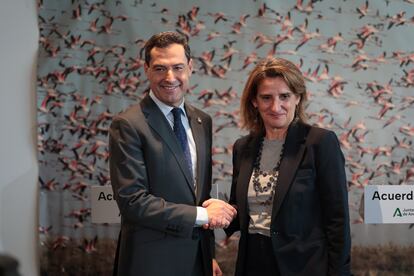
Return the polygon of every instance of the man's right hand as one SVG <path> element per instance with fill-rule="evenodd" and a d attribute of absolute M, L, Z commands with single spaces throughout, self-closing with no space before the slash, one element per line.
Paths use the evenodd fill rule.
<path fill-rule="evenodd" d="M 202 203 L 202 207 L 206 208 L 208 215 L 208 221 L 209 219 L 208 227 L 211 229 L 220 228 L 224 228 L 228 227 L 231 222 L 237 215 L 237 211 L 234 207 L 227 203 L 221 200 L 217 199 L 210 199 Z"/>

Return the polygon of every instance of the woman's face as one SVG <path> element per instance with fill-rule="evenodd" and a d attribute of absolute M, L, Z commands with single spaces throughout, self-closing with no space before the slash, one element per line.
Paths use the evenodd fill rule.
<path fill-rule="evenodd" d="M 282 77 L 270 77 L 262 80 L 258 85 L 256 98 L 252 100 L 253 105 L 256 107 L 264 123 L 265 128 L 267 132 L 271 131 L 286 130 L 294 118 L 296 106 L 301 99 L 291 91 Z"/>

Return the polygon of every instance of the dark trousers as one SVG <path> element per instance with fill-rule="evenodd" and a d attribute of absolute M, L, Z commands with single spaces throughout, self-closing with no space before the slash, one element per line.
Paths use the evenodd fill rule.
<path fill-rule="evenodd" d="M 198 244 L 196 256 L 195 261 L 193 265 L 193 271 L 191 275 L 194 276 L 205 276 L 204 274 L 203 265 L 203 261 L 201 249 L 200 238 L 200 232 L 201 230 L 195 228 L 195 230 L 193 233 L 193 239 L 198 240 Z M 120 232 L 118 240 L 114 264 L 114 267 L 112 276 L 118 276 L 118 264 L 119 252 L 121 236 L 121 232 Z"/>
<path fill-rule="evenodd" d="M 204 276 L 203 262 L 201 246 L 201 232 L 204 231 L 200 228 L 197 227 L 193 229 L 192 238 L 192 239 L 197 241 L 198 242 L 196 258 L 195 257 L 195 262 L 193 266 L 193 271 L 191 275 L 194 276 Z"/>
<path fill-rule="evenodd" d="M 201 251 L 201 247 L 199 244 L 198 248 L 195 263 L 194 263 L 192 275 L 197 276 L 204 276 L 203 267 L 203 263 Z"/>
<path fill-rule="evenodd" d="M 271 238 L 260 234 L 248 234 L 247 239 L 247 248 L 245 268 L 245 276 L 256 276 L 258 275 L 263 276 L 276 276 L 280 275 L 278 269 L 277 263 L 274 254 L 272 246 Z"/>

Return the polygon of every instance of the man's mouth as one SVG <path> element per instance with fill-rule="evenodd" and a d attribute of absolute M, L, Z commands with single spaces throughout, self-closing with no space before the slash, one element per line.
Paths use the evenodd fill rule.
<path fill-rule="evenodd" d="M 168 90 L 174 90 L 178 88 L 180 86 L 178 85 L 162 85 L 162 88 Z"/>

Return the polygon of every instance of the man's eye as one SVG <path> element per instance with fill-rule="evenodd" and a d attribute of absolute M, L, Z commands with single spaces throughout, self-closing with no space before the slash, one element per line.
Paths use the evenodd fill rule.
<path fill-rule="evenodd" d="M 157 67 L 153 69 L 155 70 L 153 71 L 159 72 L 163 72 L 165 69 L 161 67 Z"/>
<path fill-rule="evenodd" d="M 185 68 L 182 66 L 177 66 L 173 68 L 175 69 L 173 70 L 177 71 L 181 71 Z"/>

